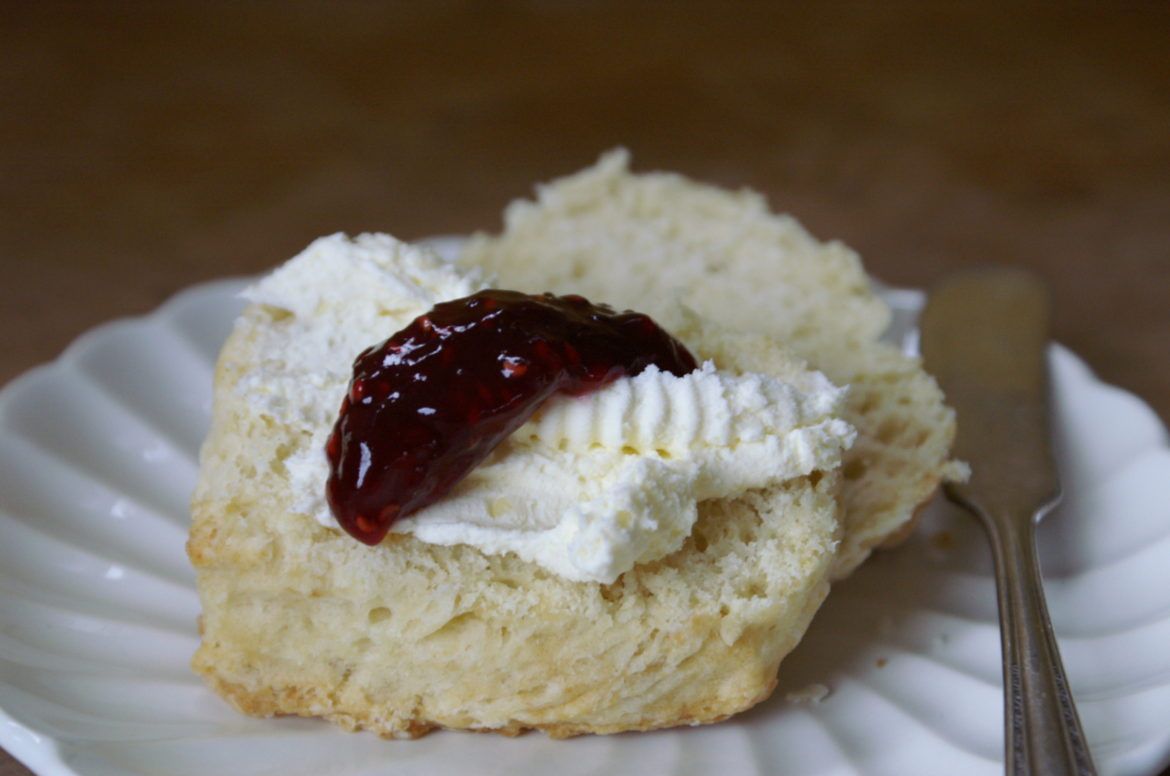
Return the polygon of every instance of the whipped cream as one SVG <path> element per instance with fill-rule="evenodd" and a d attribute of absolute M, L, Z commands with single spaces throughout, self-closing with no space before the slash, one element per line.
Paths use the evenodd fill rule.
<path fill-rule="evenodd" d="M 511 552 L 569 580 L 611 582 L 638 563 L 654 560 L 678 549 L 689 535 L 702 500 L 732 497 L 839 464 L 842 451 L 854 440 L 854 429 L 837 417 L 845 394 L 817 372 L 788 383 L 766 374 L 720 372 L 709 362 L 682 378 L 653 368 L 580 397 L 555 396 L 441 500 L 393 524 L 391 531 L 412 533 L 422 541 L 443 545 L 468 544 L 490 554 Z M 358 353 L 390 336 L 439 302 L 468 295 L 485 286 L 481 275 L 459 271 L 425 248 L 404 244 L 386 235 L 334 236 L 318 239 L 302 253 L 244 292 L 245 299 L 286 312 L 261 332 L 256 365 L 239 381 L 238 388 L 257 411 L 299 431 L 300 443 L 285 460 L 295 510 L 339 531 L 323 495 L 329 468 L 324 448 Z"/>

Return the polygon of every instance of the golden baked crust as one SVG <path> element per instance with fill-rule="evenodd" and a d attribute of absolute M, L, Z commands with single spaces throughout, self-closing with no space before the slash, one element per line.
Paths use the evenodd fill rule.
<path fill-rule="evenodd" d="M 716 722 L 766 699 L 775 685 L 779 661 L 796 645 L 828 590 L 828 577 L 839 536 L 839 474 L 819 472 L 736 500 L 705 502 L 692 535 L 681 549 L 662 560 L 638 566 L 610 585 L 570 582 L 510 555 L 488 556 L 466 546 L 440 547 L 395 534 L 373 549 L 291 510 L 284 465 L 294 432 L 257 413 L 235 390 L 241 375 L 256 359 L 256 333 L 274 322 L 274 312 L 255 305 L 246 311 L 219 357 L 211 433 L 203 448 L 188 548 L 203 606 L 203 638 L 192 664 L 213 688 L 246 714 L 323 716 L 349 729 L 369 729 L 384 736 L 413 737 L 436 727 L 493 731 L 510 735 L 535 728 L 557 737 Z M 697 353 L 730 370 L 756 364 L 781 374 L 801 367 L 763 340 L 694 332 Z"/>

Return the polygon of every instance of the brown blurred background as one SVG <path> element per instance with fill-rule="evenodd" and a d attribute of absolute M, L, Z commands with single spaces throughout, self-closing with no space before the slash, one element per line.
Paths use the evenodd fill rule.
<path fill-rule="evenodd" d="M 959 267 L 990 261 L 1030 265 L 1051 280 L 1056 300 L 1056 336 L 1085 358 L 1104 379 L 1135 391 L 1170 419 L 1170 4 L 1050 6 L 919 4 L 780 5 L 703 2 L 636 4 L 618 2 L 350 3 L 16 3 L 0 4 L 0 383 L 55 355 L 73 338 L 104 319 L 149 311 L 173 292 L 203 279 L 257 272 L 289 257 L 316 235 L 337 231 L 384 230 L 406 238 L 498 228 L 501 207 L 540 180 L 574 171 L 618 143 L 633 149 L 636 167 L 671 169 L 720 184 L 758 188 L 821 237 L 840 237 L 860 251 L 872 273 L 895 284 L 925 286 Z M 0 752 L 0 775 L 26 773 Z"/>

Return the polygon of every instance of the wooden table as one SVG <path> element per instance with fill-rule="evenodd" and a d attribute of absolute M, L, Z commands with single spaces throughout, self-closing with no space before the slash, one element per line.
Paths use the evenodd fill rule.
<path fill-rule="evenodd" d="M 583 167 L 610 146 L 627 144 L 640 168 L 668 168 L 722 184 L 759 188 L 822 237 L 840 237 L 861 251 L 872 273 L 895 284 L 925 286 L 957 268 L 988 261 L 1027 265 L 1046 275 L 1056 295 L 1056 337 L 1084 357 L 1105 380 L 1132 389 L 1170 419 L 1170 23 L 1170 6 L 968 9 L 948 4 L 788 7 L 697 2 L 630 7 L 625 3 L 456 3 L 384 7 L 374 3 L 65 5 L 8 2 L 0 17 L 0 383 L 55 355 L 73 338 L 102 320 L 149 311 L 172 293 L 200 280 L 261 271 L 293 254 L 314 236 L 335 231 L 385 230 L 405 238 L 497 228 L 501 206 L 543 179 Z M 0 753 L 0 776 L 27 772 Z"/>

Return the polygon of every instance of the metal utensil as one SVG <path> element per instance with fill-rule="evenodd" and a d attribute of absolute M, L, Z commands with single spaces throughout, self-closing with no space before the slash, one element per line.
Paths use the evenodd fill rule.
<path fill-rule="evenodd" d="M 954 455 L 972 466 L 970 481 L 946 485 L 947 496 L 981 518 L 992 544 L 996 573 L 1004 668 L 1006 772 L 1010 774 L 1095 774 L 1067 681 L 1045 604 L 1036 553 L 1035 524 L 1060 500 L 1060 489 L 1050 446 L 1046 348 L 1049 335 L 1050 303 L 1044 284 L 1028 272 L 1005 269 L 982 269 L 955 276 L 933 289 L 920 320 L 920 345 L 928 370 L 937 378 L 959 419 Z"/>

